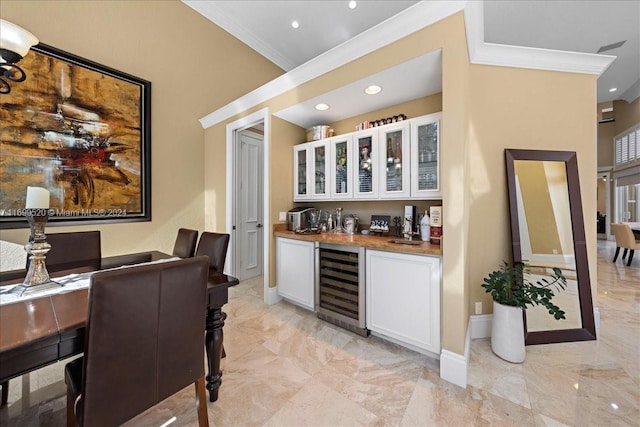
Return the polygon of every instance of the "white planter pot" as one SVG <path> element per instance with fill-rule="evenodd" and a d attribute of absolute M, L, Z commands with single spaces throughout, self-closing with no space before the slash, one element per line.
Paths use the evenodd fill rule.
<path fill-rule="evenodd" d="M 520 307 L 506 306 L 493 301 L 493 315 L 491 341 L 492 350 L 496 355 L 505 360 L 514 363 L 522 363 L 525 359 L 524 327 L 523 322 L 523 311 Z"/>

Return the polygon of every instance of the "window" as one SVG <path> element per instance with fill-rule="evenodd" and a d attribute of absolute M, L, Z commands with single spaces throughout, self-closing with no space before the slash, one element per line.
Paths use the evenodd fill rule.
<path fill-rule="evenodd" d="M 640 124 L 639 124 L 621 134 L 617 135 L 614 139 L 614 150 L 615 166 L 625 166 L 631 163 L 640 161 Z"/>

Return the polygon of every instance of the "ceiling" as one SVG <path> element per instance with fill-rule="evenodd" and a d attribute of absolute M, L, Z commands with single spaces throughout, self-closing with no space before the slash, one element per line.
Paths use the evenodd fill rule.
<path fill-rule="evenodd" d="M 601 47 L 625 41 L 622 45 L 600 53 L 618 57 L 598 79 L 598 103 L 622 99 L 631 102 L 640 95 L 640 1 L 576 1 L 572 0 L 540 1 L 495 1 L 485 0 L 484 5 L 484 42 L 500 44 L 596 54 Z M 421 2 L 413 1 L 358 1 L 355 9 L 349 9 L 347 0 L 319 1 L 232 1 L 182 0 L 188 5 L 285 70 L 289 71 L 333 49 L 357 35 L 369 31 L 375 31 L 375 26 Z M 415 64 L 403 64 L 277 113 L 280 117 L 304 127 L 331 122 L 436 93 L 441 92 L 441 53 L 436 52 L 414 60 Z M 374 97 L 363 94 L 364 87 L 373 82 L 383 87 L 383 91 Z M 319 102 L 329 104 L 331 109 L 320 112 L 313 108 Z M 296 30 L 290 24 L 296 20 L 300 25 Z M 615 86 L 616 92 L 608 91 Z"/>

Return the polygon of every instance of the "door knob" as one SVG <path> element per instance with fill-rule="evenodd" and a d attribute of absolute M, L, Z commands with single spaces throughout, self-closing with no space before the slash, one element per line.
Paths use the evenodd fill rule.
<path fill-rule="evenodd" d="M 262 224 L 258 224 L 257 223 L 256 228 L 261 228 L 264 226 Z"/>

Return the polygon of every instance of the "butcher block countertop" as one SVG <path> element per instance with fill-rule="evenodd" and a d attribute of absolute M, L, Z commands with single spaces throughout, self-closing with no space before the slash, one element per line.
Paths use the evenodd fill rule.
<path fill-rule="evenodd" d="M 298 234 L 286 229 L 286 224 L 274 224 L 274 236 L 306 241 L 349 246 L 363 247 L 367 249 L 371 249 L 402 253 L 436 256 L 442 256 L 442 250 L 441 245 L 433 245 L 428 242 L 423 242 L 418 238 L 414 238 L 414 243 L 421 242 L 418 244 L 410 244 L 393 243 L 392 240 L 398 240 L 403 241 L 404 239 L 389 235 L 381 236 L 371 234 L 367 235 L 357 234 L 335 234 L 331 233 L 311 234 Z"/>

